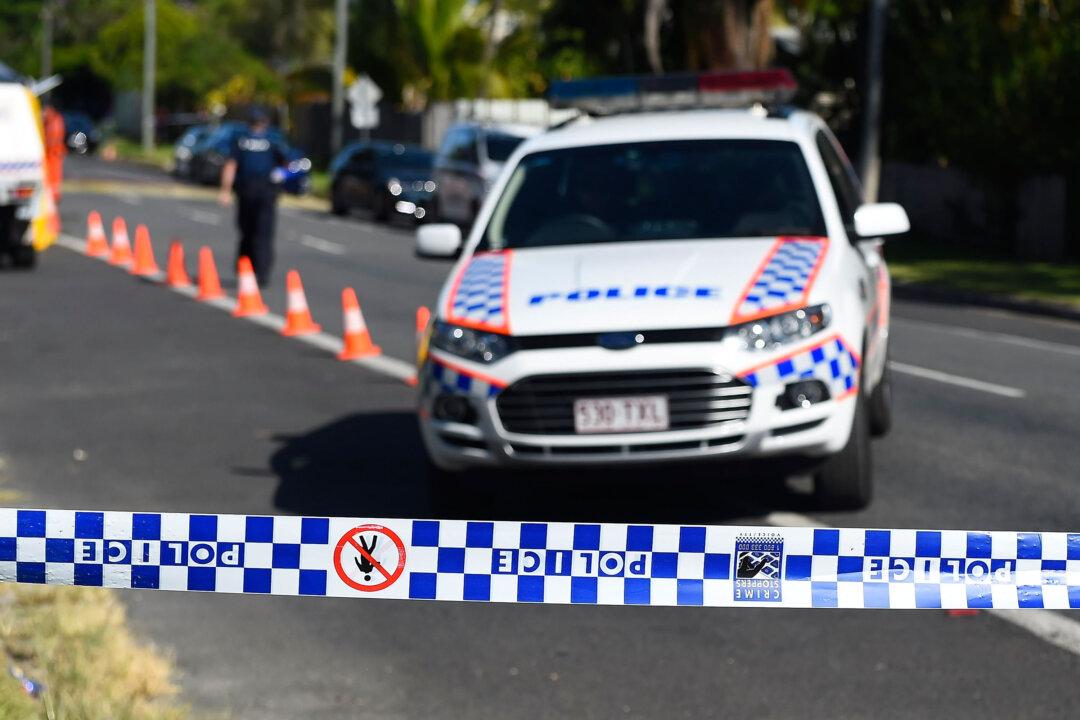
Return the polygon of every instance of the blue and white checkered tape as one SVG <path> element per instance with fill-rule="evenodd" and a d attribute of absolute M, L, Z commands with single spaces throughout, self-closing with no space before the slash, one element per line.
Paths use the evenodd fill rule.
<path fill-rule="evenodd" d="M 336 518 L 0 509 L 0 581 L 237 593 L 471 601 L 625 605 L 892 608 L 1080 608 L 1080 533 L 1043 533 L 655 525 L 585 523 Z"/>

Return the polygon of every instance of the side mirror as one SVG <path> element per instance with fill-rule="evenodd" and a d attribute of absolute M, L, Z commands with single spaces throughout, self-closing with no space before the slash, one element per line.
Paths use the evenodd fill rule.
<path fill-rule="evenodd" d="M 896 203 L 876 203 L 874 204 L 865 204 L 857 208 L 854 214 L 854 226 L 856 234 L 861 238 L 870 238 L 907 233 L 910 229 L 909 219 L 903 207 Z"/>
<path fill-rule="evenodd" d="M 421 226 L 417 229 L 416 238 L 416 254 L 421 257 L 436 258 L 452 258 L 460 251 L 462 244 L 462 237 L 460 228 L 456 225 L 451 223 L 436 223 Z"/>

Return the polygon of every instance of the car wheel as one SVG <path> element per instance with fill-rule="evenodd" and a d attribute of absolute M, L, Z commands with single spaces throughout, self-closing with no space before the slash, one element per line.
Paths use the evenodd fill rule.
<path fill-rule="evenodd" d="M 343 199 L 340 188 L 336 185 L 334 185 L 331 190 L 331 211 L 334 215 L 343 216 L 349 213 L 349 204 Z"/>
<path fill-rule="evenodd" d="M 893 422 L 892 374 L 888 361 L 888 353 L 886 353 L 886 361 L 880 380 L 870 395 L 869 404 L 869 423 L 872 436 L 881 437 L 887 434 L 891 429 Z"/>
<path fill-rule="evenodd" d="M 389 212 L 390 200 L 384 195 L 379 195 L 374 199 L 372 211 L 374 219 L 379 222 L 386 222 L 390 216 Z"/>
<path fill-rule="evenodd" d="M 14 267 L 22 269 L 31 269 L 36 265 L 37 259 L 37 253 L 32 246 L 16 246 L 9 249 Z"/>
<path fill-rule="evenodd" d="M 866 399 L 861 392 L 855 398 L 856 405 L 851 432 L 847 443 L 844 448 L 824 461 L 818 468 L 814 476 L 814 494 L 817 505 L 822 509 L 853 510 L 864 508 L 870 503 L 873 493 L 873 475 L 870 436 L 870 425 Z"/>

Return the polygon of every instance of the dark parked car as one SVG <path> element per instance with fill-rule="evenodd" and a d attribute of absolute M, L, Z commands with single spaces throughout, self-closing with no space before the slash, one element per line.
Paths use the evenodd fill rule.
<path fill-rule="evenodd" d="M 193 181 L 203 184 L 216 184 L 220 182 L 221 171 L 227 159 L 231 142 L 236 135 L 245 129 L 245 122 L 229 121 L 219 125 L 193 144 L 191 151 L 189 176 Z M 307 193 L 310 188 L 310 178 L 311 162 L 300 150 L 289 145 L 279 128 L 270 128 L 269 133 L 270 137 L 285 146 L 288 162 L 281 188 L 286 192 L 299 195 Z"/>
<path fill-rule="evenodd" d="M 62 112 L 65 127 L 66 143 L 69 149 L 76 154 L 87 154 L 96 152 L 101 139 L 100 133 L 89 116 L 84 112 Z"/>
<path fill-rule="evenodd" d="M 377 220 L 387 220 L 394 217 L 410 217 L 419 222 L 430 214 L 432 197 L 436 189 L 432 168 L 435 154 L 418 146 L 378 141 L 356 143 L 346 147 L 335 157 L 330 166 L 332 211 L 341 216 L 356 208 L 368 209 Z"/>
<path fill-rule="evenodd" d="M 195 125 L 188 128 L 177 141 L 174 146 L 174 159 L 173 172 L 178 177 L 192 180 L 192 161 L 194 148 L 211 133 L 212 127 L 208 125 Z"/>

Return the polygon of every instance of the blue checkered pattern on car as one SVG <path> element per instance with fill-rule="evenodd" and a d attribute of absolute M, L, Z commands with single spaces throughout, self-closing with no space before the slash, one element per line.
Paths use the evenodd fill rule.
<path fill-rule="evenodd" d="M 7 173 L 38 169 L 42 166 L 40 161 L 17 161 L 15 162 L 0 162 L 0 173 Z"/>
<path fill-rule="evenodd" d="M 752 387 L 763 385 L 783 385 L 798 380 L 821 379 L 829 389 L 831 398 L 841 398 L 857 389 L 859 359 L 838 335 L 789 356 L 779 359 L 740 376 Z"/>
<path fill-rule="evenodd" d="M 469 375 L 465 371 L 457 369 L 443 363 L 437 357 L 432 357 L 429 365 L 431 378 L 436 388 L 445 392 L 456 394 L 469 394 L 481 399 L 497 396 L 502 387 L 486 380 Z"/>
<path fill-rule="evenodd" d="M 752 317 L 798 304 L 807 292 L 812 273 L 826 247 L 826 241 L 822 239 L 798 240 L 782 240 L 738 306 L 733 320 L 746 317 Z"/>
<path fill-rule="evenodd" d="M 472 258 L 462 273 L 450 305 L 449 321 L 496 327 L 504 327 L 507 323 L 506 299 L 504 295 L 505 275 L 508 265 L 508 253 L 478 255 Z"/>
<path fill-rule="evenodd" d="M 491 521 L 376 519 L 1 509 L 0 514 L 0 581 L 239 593 L 473 601 L 656 605 L 891 608 L 1080 608 L 1080 533 L 1041 533 L 802 528 Z M 358 589 L 355 571 L 348 562 L 335 563 L 335 553 L 361 526 L 385 529 L 375 559 L 394 579 L 370 592 Z M 342 573 L 354 573 L 352 586 L 341 579 Z M 402 541 L 400 556 L 391 539 Z M 378 583 L 384 578 L 368 567 Z"/>

